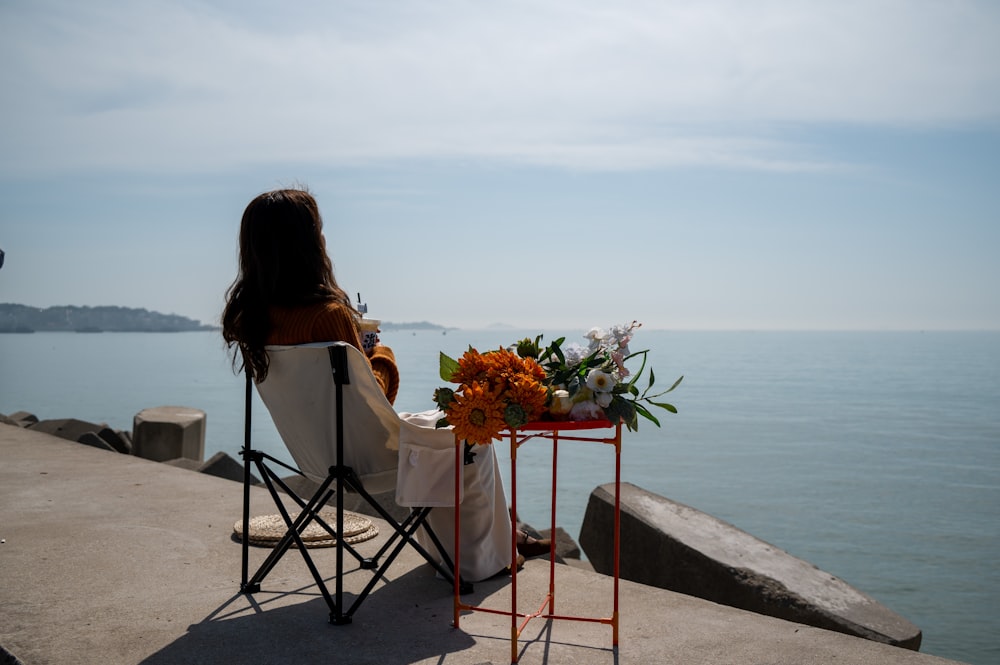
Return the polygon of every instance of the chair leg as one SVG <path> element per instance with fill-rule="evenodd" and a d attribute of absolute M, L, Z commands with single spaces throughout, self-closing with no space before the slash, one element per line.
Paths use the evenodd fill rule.
<path fill-rule="evenodd" d="M 248 582 L 249 556 L 249 505 L 251 466 L 255 459 L 254 454 L 259 458 L 260 453 L 245 448 L 240 451 L 244 459 L 243 502 L 242 522 L 243 536 L 241 544 L 241 582 L 240 589 L 241 593 L 250 594 L 260 591 L 259 583 L 251 586 Z"/>
<path fill-rule="evenodd" d="M 444 547 L 426 520 L 432 508 L 428 507 L 414 508 L 406 519 L 401 523 L 385 510 L 364 488 L 352 469 L 348 468 L 345 471 L 345 479 L 351 487 L 356 492 L 394 529 L 394 533 L 373 558 L 375 562 L 390 548 L 397 537 L 403 537 L 449 584 L 453 583 L 454 575 L 452 561 Z M 423 527 L 443 560 L 444 564 L 429 553 L 415 538 L 418 527 Z M 472 584 L 459 579 L 461 593 L 470 593 L 473 589 Z"/>
<path fill-rule="evenodd" d="M 297 547 L 329 609 L 329 623 L 336 625 L 350 624 L 355 613 L 408 543 L 449 583 L 453 584 L 453 562 L 427 520 L 431 507 L 416 508 L 400 523 L 370 495 L 350 467 L 332 468 L 328 477 L 307 501 L 295 495 L 266 462 L 268 455 L 250 450 L 246 460 L 248 468 L 252 464 L 260 474 L 287 528 L 284 534 L 252 576 L 247 580 L 247 569 L 249 538 L 249 482 L 245 482 L 243 554 L 245 563 L 240 592 L 248 594 L 259 592 L 262 582 L 293 544 Z M 315 520 L 334 537 L 343 532 L 343 495 L 345 488 L 358 493 L 392 529 L 392 534 L 373 557 L 365 557 L 347 542 L 337 539 L 336 589 L 331 593 L 300 535 Z M 371 571 L 372 575 L 365 587 L 346 610 L 343 595 L 343 556 L 345 551 L 357 561 L 359 568 Z M 326 523 L 319 515 L 319 511 L 337 496 L 338 516 L 336 527 Z M 434 557 L 416 540 L 416 532 L 423 527 L 441 558 Z M 277 484 L 299 508 L 299 514 L 293 519 L 277 489 Z M 459 579 L 461 593 L 471 593 L 473 586 Z M 247 469 L 245 478 L 250 477 Z"/>

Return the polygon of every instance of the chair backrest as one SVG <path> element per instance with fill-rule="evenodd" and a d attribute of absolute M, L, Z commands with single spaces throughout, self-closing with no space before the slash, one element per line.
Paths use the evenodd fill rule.
<path fill-rule="evenodd" d="M 369 363 L 357 348 L 340 341 L 291 346 L 268 346 L 269 367 L 266 379 L 257 385 L 258 393 L 269 412 L 278 432 L 299 469 L 311 480 L 322 482 L 337 463 L 336 452 L 337 413 L 335 396 L 336 386 L 329 347 L 345 347 L 348 382 L 343 385 L 343 465 L 352 467 L 370 493 L 389 491 L 395 486 L 398 456 L 400 420 L 371 371 Z"/>

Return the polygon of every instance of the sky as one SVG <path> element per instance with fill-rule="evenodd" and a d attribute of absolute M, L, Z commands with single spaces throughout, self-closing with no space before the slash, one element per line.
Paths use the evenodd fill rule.
<path fill-rule="evenodd" d="M 0 225 L 0 301 L 42 307 L 59 305 L 140 307 L 216 324 L 237 269 L 237 237 L 241 212 L 257 193 L 303 185 L 317 197 L 338 282 L 382 320 L 477 328 L 498 324 L 569 332 L 639 320 L 649 328 L 675 330 L 1000 330 L 1000 4 L 992 0 L 664 0 L 404 1 L 4 0 L 0 5 Z"/>

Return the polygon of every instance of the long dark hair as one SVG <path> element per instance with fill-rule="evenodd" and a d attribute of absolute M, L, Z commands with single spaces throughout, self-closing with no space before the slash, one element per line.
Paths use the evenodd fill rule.
<path fill-rule="evenodd" d="M 239 274 L 226 293 L 226 304 L 222 318 L 222 333 L 228 347 L 238 346 L 243 368 L 257 381 L 261 381 L 267 376 L 268 358 L 264 348 L 271 330 L 269 311 L 272 306 L 294 307 L 322 301 L 333 301 L 345 304 L 352 311 L 350 298 L 336 282 L 322 231 L 322 221 L 316 201 L 308 191 L 297 189 L 283 189 L 262 194 L 253 199 L 243 213 L 239 241 Z M 233 363 L 236 368 L 237 357 L 234 352 Z"/>

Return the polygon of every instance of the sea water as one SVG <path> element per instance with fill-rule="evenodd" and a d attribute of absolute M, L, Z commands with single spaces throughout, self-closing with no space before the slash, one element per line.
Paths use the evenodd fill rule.
<path fill-rule="evenodd" d="M 925 633 L 921 651 L 980 665 L 1000 663 L 1000 626 L 996 601 L 1000 588 L 1000 366 L 1000 332 L 671 332 L 642 329 L 633 341 L 633 350 L 649 349 L 657 386 L 666 388 L 682 373 L 685 381 L 670 397 L 680 413 L 657 412 L 661 427 L 640 419 L 639 431 L 624 433 L 622 480 L 716 516 L 839 577 L 918 625 Z M 26 410 L 43 419 L 72 417 L 130 431 L 133 416 L 144 408 L 168 405 L 196 407 L 207 412 L 206 458 L 222 450 L 236 459 L 243 441 L 244 379 L 234 373 L 218 332 L 184 333 L 45 333 L 0 335 L 0 414 Z M 456 358 L 471 345 L 485 351 L 541 331 L 420 331 L 385 331 L 381 339 L 397 353 L 402 379 L 398 411 L 431 409 L 433 389 L 444 384 L 438 375 L 440 351 Z M 589 494 L 598 485 L 614 481 L 613 454 L 607 445 L 560 445 L 557 523 L 577 538 Z M 521 518 L 539 528 L 549 524 L 550 450 L 545 444 L 527 445 L 518 452 L 518 504 Z M 258 398 L 252 397 L 254 446 L 289 459 Z M 545 337 L 584 342 L 580 331 L 551 331 Z M 507 445 L 498 443 L 497 454 L 509 489 Z"/>

